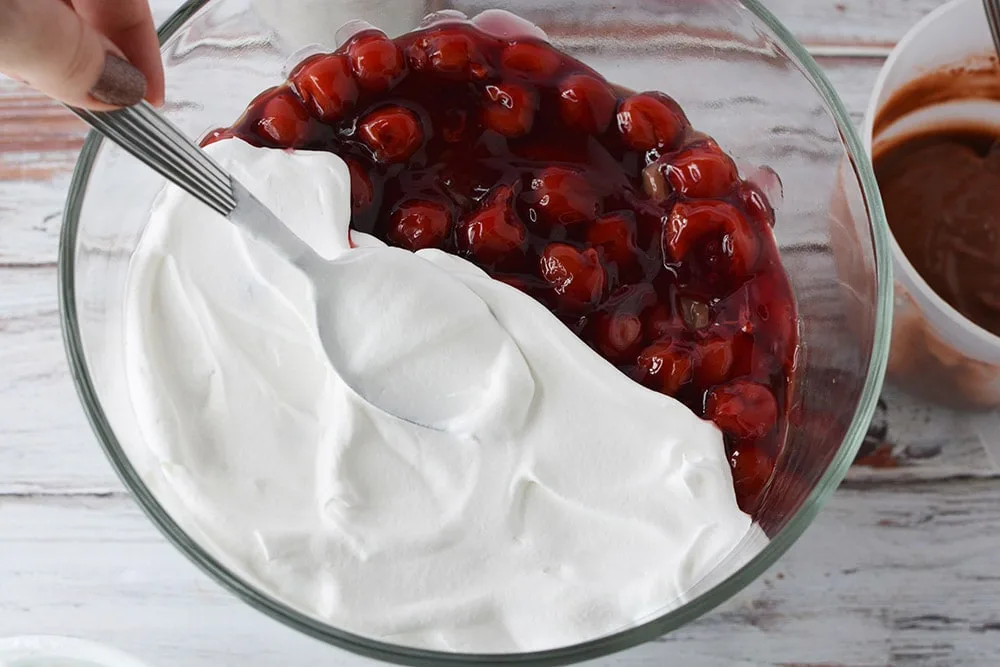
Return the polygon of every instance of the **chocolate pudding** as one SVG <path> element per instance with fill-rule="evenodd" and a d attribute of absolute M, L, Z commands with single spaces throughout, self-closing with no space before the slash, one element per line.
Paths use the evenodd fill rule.
<path fill-rule="evenodd" d="M 890 227 L 903 252 L 916 270 L 934 291 L 971 321 L 1000 336 L 1000 137 L 1000 131 L 977 127 L 957 126 L 930 130 L 909 136 L 886 147 L 875 156 L 875 168 Z"/>

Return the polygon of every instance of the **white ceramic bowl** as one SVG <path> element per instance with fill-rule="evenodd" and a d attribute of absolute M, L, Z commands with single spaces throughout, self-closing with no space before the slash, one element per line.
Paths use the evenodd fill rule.
<path fill-rule="evenodd" d="M 896 295 L 892 343 L 888 373 L 894 382 L 927 398 L 959 408 L 989 408 L 1000 406 L 1000 338 L 970 321 L 934 292 L 917 272 L 894 238 L 892 244 Z M 894 120 L 879 118 L 895 95 L 921 77 L 955 67 L 969 70 L 992 69 L 993 44 L 981 0 L 953 0 L 932 12 L 905 35 L 887 60 L 876 82 L 862 130 L 862 139 L 870 158 L 878 152 L 879 147 L 903 136 L 940 125 L 972 123 L 1000 128 L 1000 95 L 939 102 L 919 108 Z"/>

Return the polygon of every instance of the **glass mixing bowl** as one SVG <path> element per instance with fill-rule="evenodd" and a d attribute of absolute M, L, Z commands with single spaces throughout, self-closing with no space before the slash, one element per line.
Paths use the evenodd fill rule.
<path fill-rule="evenodd" d="M 454 8 L 471 16 L 489 8 L 507 9 L 539 24 L 559 47 L 603 73 L 611 82 L 636 90 L 664 90 L 681 102 L 696 128 L 710 134 L 739 160 L 744 172 L 766 164 L 782 178 L 784 196 L 777 214 L 776 236 L 800 306 L 801 343 L 790 429 L 779 469 L 795 472 L 800 485 L 771 484 L 757 518 L 771 540 L 747 544 L 691 593 L 687 603 L 608 636 L 574 646 L 532 654 L 468 655 L 418 650 L 348 633 L 285 605 L 222 564 L 192 532 L 183 530 L 132 466 L 127 453 L 143 446 L 125 384 L 123 356 L 123 303 L 129 260 L 144 230 L 151 203 L 163 180 L 93 134 L 83 149 L 68 199 L 60 257 L 61 304 L 68 355 L 81 398 L 100 442 L 120 476 L 152 520 L 174 544 L 205 571 L 252 606 L 306 634 L 367 656 L 412 665 L 487 664 L 560 665 L 621 650 L 679 628 L 728 599 L 767 569 L 799 537 L 842 480 L 864 436 L 880 390 L 887 358 L 892 286 L 887 228 L 871 167 L 840 99 L 806 51 L 757 0 L 406 0 L 190 0 L 160 30 L 168 82 L 165 114 L 193 137 L 234 121 L 255 94 L 281 80 L 287 60 L 310 42 L 335 47 L 337 28 L 350 19 L 363 18 L 394 36 L 416 27 L 427 12 Z"/>

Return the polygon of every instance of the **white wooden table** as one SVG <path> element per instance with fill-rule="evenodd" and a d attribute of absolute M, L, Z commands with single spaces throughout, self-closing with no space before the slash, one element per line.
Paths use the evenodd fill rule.
<path fill-rule="evenodd" d="M 300 665 L 357 666 L 367 662 L 293 633 L 240 603 L 199 572 L 160 536 L 124 491 L 98 447 L 77 402 L 60 342 L 55 263 L 62 205 L 84 128 L 64 111 L 13 82 L 0 78 L 0 634 L 68 633 L 115 644 L 163 667 L 292 667 Z M 964 419 L 946 411 L 922 405 L 889 388 L 870 440 L 900 465 L 893 468 L 856 467 L 819 519 L 783 560 L 730 606 L 664 639 L 596 663 L 621 667 L 680 665 L 990 665 L 1000 663 L 1000 473 Z M 814 52 L 859 121 L 879 66 L 895 41 L 941 0 L 770 0 L 771 7 Z M 157 21 L 164 20 L 179 0 L 154 0 Z"/>

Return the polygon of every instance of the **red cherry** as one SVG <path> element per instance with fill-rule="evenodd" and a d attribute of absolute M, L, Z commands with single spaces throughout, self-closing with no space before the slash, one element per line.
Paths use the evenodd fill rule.
<path fill-rule="evenodd" d="M 656 304 L 656 293 L 651 285 L 644 283 L 624 287 L 617 290 L 591 319 L 591 336 L 595 347 L 602 356 L 614 362 L 629 362 L 634 361 L 643 344 L 643 327 L 642 314 Z"/>
<path fill-rule="evenodd" d="M 637 363 L 641 373 L 643 383 L 657 391 L 672 396 L 676 395 L 681 388 L 691 380 L 693 369 L 691 350 L 677 342 L 667 340 L 655 343 L 642 350 L 638 356 Z"/>
<path fill-rule="evenodd" d="M 591 245 L 602 248 L 606 258 L 621 266 L 633 265 L 637 262 L 636 227 L 633 213 L 628 211 L 610 214 L 597 219 L 587 227 L 587 240 Z"/>
<path fill-rule="evenodd" d="M 799 320 L 796 308 L 791 296 L 773 301 L 769 306 L 768 327 L 774 337 L 774 342 L 771 349 L 777 359 L 790 361 L 795 351 L 799 335 Z"/>
<path fill-rule="evenodd" d="M 520 291 L 530 295 L 530 287 L 526 281 L 520 277 L 508 275 L 492 275 L 493 279 L 508 285 Z"/>
<path fill-rule="evenodd" d="M 736 380 L 724 385 L 716 387 L 708 393 L 705 405 L 705 415 L 726 433 L 738 439 L 755 439 L 761 437 L 774 427 L 777 421 L 778 409 L 775 397 L 766 386 L 747 380 Z"/>
<path fill-rule="evenodd" d="M 732 159 L 722 151 L 714 141 L 708 141 L 685 149 L 663 160 L 661 168 L 673 190 L 689 198 L 701 199 L 722 198 L 731 193 L 738 183 L 738 171 Z"/>
<path fill-rule="evenodd" d="M 672 197 L 671 199 L 659 202 L 641 199 L 630 202 L 636 214 L 637 242 L 640 248 L 658 251 L 661 244 L 662 231 L 668 220 L 675 201 Z"/>
<path fill-rule="evenodd" d="M 733 334 L 732 340 L 734 361 L 730 374 L 730 378 L 751 377 L 755 377 L 758 361 L 755 357 L 759 356 L 755 353 L 754 340 L 754 335 L 739 331 Z"/>
<path fill-rule="evenodd" d="M 295 95 L 289 89 L 281 89 L 266 101 L 261 112 L 255 128 L 257 134 L 261 137 L 272 141 L 277 147 L 288 148 L 294 147 L 307 138 L 310 120 L 309 114 Z"/>
<path fill-rule="evenodd" d="M 760 250 L 756 235 L 746 217 L 732 205 L 721 201 L 678 202 L 674 207 L 663 229 L 662 246 L 664 257 L 675 262 L 683 262 L 694 246 L 712 236 L 718 240 L 722 255 L 727 258 L 732 271 L 739 276 L 745 275 L 757 260 Z"/>
<path fill-rule="evenodd" d="M 429 248 L 437 248 L 443 245 L 452 228 L 452 214 L 446 206 L 438 202 L 422 200 L 409 200 L 399 205 L 390 219 L 389 238 L 398 245 L 414 251 Z"/>
<path fill-rule="evenodd" d="M 374 196 L 374 189 L 370 178 L 359 162 L 353 159 L 347 158 L 346 162 L 348 166 L 351 180 L 351 193 L 352 213 L 356 214 L 366 208 L 370 205 Z"/>
<path fill-rule="evenodd" d="M 407 161 L 418 149 L 423 141 L 423 131 L 419 120 L 413 112 L 399 105 L 381 108 L 367 115 L 360 124 L 359 133 L 364 141 L 373 152 L 376 160 L 383 163 L 395 163 Z"/>
<path fill-rule="evenodd" d="M 460 250 L 473 255 L 478 260 L 485 263 L 494 263 L 510 253 L 523 248 L 527 235 L 527 230 L 522 222 L 518 219 L 513 206 L 514 192 L 510 186 L 501 185 L 495 187 L 479 210 L 461 224 L 458 232 L 457 239 Z"/>
<path fill-rule="evenodd" d="M 728 380 L 734 364 L 734 347 L 732 339 L 716 335 L 711 335 L 696 344 L 696 349 L 697 362 L 695 372 L 695 380 L 701 388 L 708 389 L 716 385 L 722 384 Z"/>
<path fill-rule="evenodd" d="M 314 116 L 328 123 L 338 122 L 355 107 L 359 94 L 357 85 L 352 76 L 350 64 L 346 56 L 338 54 L 321 54 L 309 58 L 297 67 L 290 77 L 294 89 Z"/>
<path fill-rule="evenodd" d="M 744 209 L 749 217 L 761 228 L 768 227 L 773 227 L 775 223 L 775 213 L 767 198 L 759 189 L 749 182 L 743 181 L 739 188 L 739 197 Z"/>
<path fill-rule="evenodd" d="M 569 245 L 561 243 L 552 243 L 545 248 L 540 259 L 540 271 L 542 278 L 546 280 L 562 298 L 563 302 L 573 307 L 583 308 L 596 305 L 601 299 L 606 281 L 605 271 L 599 260 L 597 252 L 591 248 L 581 251 Z"/>
<path fill-rule="evenodd" d="M 503 69 L 507 74 L 538 79 L 547 79 L 556 73 L 561 63 L 559 55 L 549 45 L 530 42 L 519 42 L 506 46 L 501 55 L 501 64 Z"/>
<path fill-rule="evenodd" d="M 791 288 L 783 276 L 765 274 L 754 277 L 746 286 L 749 319 L 756 325 L 757 331 L 756 342 L 760 353 L 776 360 L 789 359 L 794 350 L 798 335 L 798 318 L 792 295 Z"/>
<path fill-rule="evenodd" d="M 380 31 L 367 31 L 354 37 L 347 48 L 347 53 L 351 66 L 360 86 L 368 90 L 379 92 L 388 90 L 400 80 L 404 74 L 405 62 L 402 52 L 396 44 Z"/>
<path fill-rule="evenodd" d="M 595 343 L 600 354 L 611 361 L 618 362 L 629 361 L 635 358 L 643 343 L 642 332 L 642 323 L 638 315 L 626 314 L 613 314 L 601 313 L 596 320 L 595 331 Z"/>
<path fill-rule="evenodd" d="M 644 151 L 655 148 L 669 149 L 675 146 L 688 124 L 685 116 L 677 103 L 663 93 L 644 93 L 627 98 L 620 104 L 617 116 L 619 129 L 626 144 L 635 150 Z"/>
<path fill-rule="evenodd" d="M 609 125 L 617 104 L 617 99 L 606 82 L 593 76 L 582 74 L 575 74 L 566 78 L 559 86 L 559 106 L 561 119 L 569 127 L 579 131 L 594 134 L 603 133 Z"/>
<path fill-rule="evenodd" d="M 509 138 L 521 137 L 531 131 L 538 103 L 536 94 L 517 84 L 509 83 L 499 83 L 485 87 L 485 101 L 483 109 L 483 125 Z"/>
<path fill-rule="evenodd" d="M 595 219 L 599 212 L 599 200 L 586 178 L 578 172 L 562 167 L 548 167 L 532 180 L 531 187 L 534 207 L 543 219 L 551 224 L 572 225 Z"/>
<path fill-rule="evenodd" d="M 486 63 L 475 42 L 471 37 L 459 29 L 443 29 L 414 41 L 409 53 L 411 62 L 417 70 L 425 67 L 446 78 L 457 79 L 464 79 L 471 75 L 473 78 L 482 79 L 489 74 Z"/>
<path fill-rule="evenodd" d="M 758 508 L 762 494 L 774 472 L 774 462 L 761 448 L 750 446 L 742 446 L 734 450 L 730 458 L 732 469 L 734 488 L 740 508 L 745 512 L 752 513 Z"/>
<path fill-rule="evenodd" d="M 662 338 L 675 335 L 683 330 L 683 323 L 672 315 L 668 307 L 662 303 L 656 303 L 643 317 L 644 336 L 647 341 L 656 341 Z"/>

